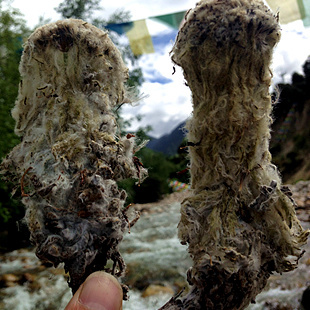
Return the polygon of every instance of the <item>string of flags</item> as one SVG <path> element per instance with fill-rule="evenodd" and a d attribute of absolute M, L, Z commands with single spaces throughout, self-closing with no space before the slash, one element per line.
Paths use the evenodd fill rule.
<path fill-rule="evenodd" d="M 266 0 L 268 4 L 273 12 L 279 12 L 280 22 L 282 24 L 286 24 L 293 21 L 298 20 L 302 20 L 305 27 L 306 27 L 310 26 L 310 1 L 308 0 Z"/>
<path fill-rule="evenodd" d="M 287 137 L 290 133 L 292 129 L 292 124 L 294 120 L 295 122 L 295 116 L 296 110 L 298 103 L 295 102 L 290 109 L 288 113 L 277 134 L 275 138 L 276 142 L 280 143 L 286 140 Z"/>
<path fill-rule="evenodd" d="M 147 26 L 146 19 L 140 19 L 142 20 L 131 21 L 131 22 L 108 24 L 105 28 L 111 31 L 114 31 L 120 35 L 124 34 L 127 36 L 132 51 L 135 56 L 153 53 L 155 52 L 154 44 L 162 39 L 157 36 L 151 36 Z M 305 27 L 310 26 L 310 0 L 265 0 L 274 13 L 279 12 L 280 22 L 282 25 L 296 20 L 302 20 Z M 149 19 L 163 23 L 177 31 L 179 29 L 180 25 L 184 18 L 186 11 L 181 11 L 174 13 L 150 17 Z M 170 35 L 170 40 L 172 39 Z"/>
<path fill-rule="evenodd" d="M 125 34 L 128 38 L 131 49 L 134 55 L 138 56 L 139 55 L 153 53 L 155 52 L 154 45 L 156 38 L 151 36 L 147 27 L 146 19 L 143 19 L 135 21 L 115 24 L 108 24 L 105 28 L 111 31 L 114 31 L 120 35 Z M 150 19 L 158 21 L 165 24 L 173 29 L 178 30 L 181 23 L 185 15 L 186 11 L 184 11 L 175 13 L 150 17 Z"/>
<path fill-rule="evenodd" d="M 170 188 L 171 188 L 173 192 L 179 192 L 187 190 L 190 188 L 190 185 L 185 183 L 183 183 L 177 180 L 169 180 L 169 183 L 168 184 Z"/>

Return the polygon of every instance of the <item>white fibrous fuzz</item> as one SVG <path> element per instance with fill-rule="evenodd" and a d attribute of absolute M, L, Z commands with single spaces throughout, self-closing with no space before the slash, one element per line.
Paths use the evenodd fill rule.
<path fill-rule="evenodd" d="M 202 0 L 193 10 L 189 11 L 172 50 L 172 61 L 182 67 L 186 81 L 192 92 L 193 114 L 187 124 L 191 179 L 191 196 L 182 203 L 181 218 L 178 228 L 181 242 L 188 245 L 189 252 L 193 259 L 193 266 L 188 272 L 188 281 L 192 288 L 185 297 L 172 300 L 161 309 L 244 309 L 262 290 L 272 272 L 285 272 L 295 269 L 302 252 L 300 247 L 306 243 L 309 232 L 303 230 L 296 216 L 290 190 L 282 185 L 277 169 L 271 162 L 269 146 L 272 102 L 269 92 L 272 74 L 270 70 L 273 49 L 280 38 L 280 28 L 276 16 L 259 0 Z"/>
<path fill-rule="evenodd" d="M 21 143 L 14 148 L 1 165 L 2 173 L 6 179 L 21 187 L 21 191 L 26 209 L 26 219 L 31 235 L 31 240 L 37 247 L 36 254 L 40 259 L 57 265 L 63 262 L 70 276 L 69 284 L 74 293 L 91 272 L 98 270 L 105 270 L 117 276 L 123 275 L 125 265 L 117 247 L 129 223 L 125 211 L 124 203 L 127 195 L 124 190 L 119 189 L 116 182 L 123 179 L 132 178 L 142 180 L 146 175 L 146 170 L 135 162 L 133 151 L 135 142 L 134 137 L 120 138 L 114 111 L 130 97 L 124 83 L 128 78 L 128 70 L 123 63 L 120 53 L 109 38 L 107 33 L 81 20 L 68 19 L 43 26 L 33 33 L 25 44 L 20 67 L 21 79 L 18 98 L 12 113 L 16 123 L 15 133 L 22 137 Z M 106 265 L 109 259 L 113 261 L 113 267 L 109 269 Z"/>

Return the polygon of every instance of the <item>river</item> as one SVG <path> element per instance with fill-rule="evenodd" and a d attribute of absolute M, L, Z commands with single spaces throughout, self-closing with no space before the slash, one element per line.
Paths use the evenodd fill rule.
<path fill-rule="evenodd" d="M 121 245 L 121 252 L 128 266 L 128 273 L 124 280 L 130 287 L 130 301 L 124 301 L 123 310 L 150 310 L 157 309 L 161 306 L 176 292 L 186 285 L 186 270 L 192 264 L 185 247 L 181 245 L 177 237 L 177 224 L 179 220 L 180 202 L 170 202 L 166 204 L 158 204 L 151 210 L 142 214 L 141 218 L 131 230 L 131 234 L 126 234 Z M 20 249 L 1 256 L 0 275 L 1 284 L 0 295 L 0 309 L 7 310 L 54 310 L 63 309 L 71 297 L 71 293 L 66 282 L 66 276 L 62 268 L 47 268 L 41 265 L 34 253 L 34 249 Z M 280 276 L 276 274 L 271 277 L 266 288 L 256 299 L 256 304 L 250 305 L 246 310 L 265 310 L 270 309 L 285 310 L 299 309 L 299 305 L 302 294 L 310 280 L 310 245 L 308 239 L 307 252 L 303 257 L 297 270 Z M 309 222 L 302 222 L 305 227 L 310 227 Z"/>

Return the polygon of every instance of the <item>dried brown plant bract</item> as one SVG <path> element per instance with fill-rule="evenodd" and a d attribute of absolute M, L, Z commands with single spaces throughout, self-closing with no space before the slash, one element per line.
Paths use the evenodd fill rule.
<path fill-rule="evenodd" d="M 280 39 L 280 28 L 276 16 L 259 0 L 202 0 L 193 10 L 189 11 L 172 50 L 172 61 L 183 68 L 185 78 L 192 92 L 193 106 L 193 116 L 187 123 L 189 146 L 192 195 L 182 203 L 179 236 L 182 242 L 188 245 L 188 249 L 193 259 L 193 266 L 188 272 L 188 281 L 192 289 L 184 298 L 174 298 L 161 309 L 244 309 L 264 287 L 271 273 L 290 271 L 297 267 L 298 260 L 302 254 L 301 247 L 306 243 L 309 232 L 303 230 L 296 216 L 293 202 L 286 189 L 282 187 L 277 169 L 271 162 L 269 147 L 271 117 L 271 99 L 269 93 L 271 78 L 270 64 L 273 48 Z"/>
<path fill-rule="evenodd" d="M 37 247 L 36 254 L 40 259 L 57 265 L 63 263 L 70 276 L 69 284 L 74 293 L 90 273 L 97 270 L 105 270 L 117 276 L 123 275 L 125 264 L 117 247 L 128 227 L 129 222 L 124 205 L 126 197 L 125 191 L 119 189 L 116 182 L 121 179 L 134 178 L 141 180 L 146 176 L 146 169 L 136 163 L 137 159 L 133 156 L 135 144 L 134 137 L 118 137 L 117 126 L 113 109 L 121 104 L 128 102 L 129 95 L 124 83 L 128 77 L 128 71 L 123 62 L 120 53 L 109 38 L 106 32 L 80 20 L 71 19 L 49 24 L 37 29 L 29 38 L 25 45 L 20 66 L 21 80 L 18 98 L 12 113 L 16 123 L 15 132 L 22 137 L 22 142 L 14 148 L 0 166 L 5 179 L 14 183 L 22 189 L 23 202 L 26 207 L 26 221 L 29 227 L 32 241 Z M 113 262 L 110 269 L 106 266 L 109 259 Z"/>

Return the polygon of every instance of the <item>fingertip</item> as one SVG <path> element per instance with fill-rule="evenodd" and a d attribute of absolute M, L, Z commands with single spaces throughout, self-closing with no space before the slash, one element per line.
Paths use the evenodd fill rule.
<path fill-rule="evenodd" d="M 100 310 L 118 310 L 122 309 L 122 304 L 123 294 L 122 289 L 119 283 L 116 278 L 109 274 L 101 271 L 99 271 L 90 275 L 81 286 L 73 297 L 68 305 L 65 310 Z"/>

